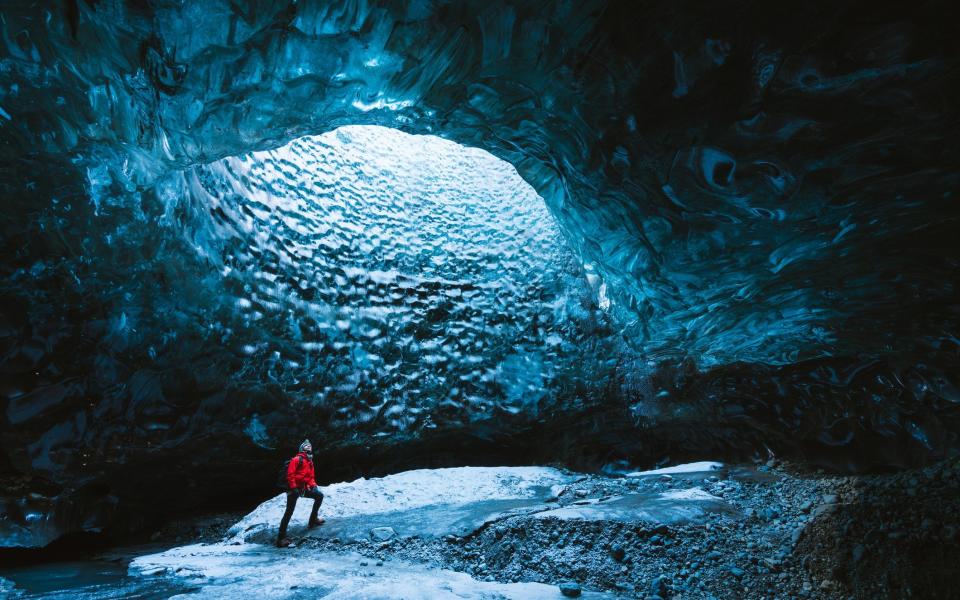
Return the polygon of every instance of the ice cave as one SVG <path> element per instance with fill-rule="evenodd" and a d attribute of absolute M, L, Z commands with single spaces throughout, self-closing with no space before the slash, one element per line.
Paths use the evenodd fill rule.
<path fill-rule="evenodd" d="M 551 598 L 740 599 L 960 598 L 960 143 L 960 41 L 949 2 L 827 2 L 552 0 L 53 0 L 0 3 L 0 510 L 0 596 L 14 598 Z"/>

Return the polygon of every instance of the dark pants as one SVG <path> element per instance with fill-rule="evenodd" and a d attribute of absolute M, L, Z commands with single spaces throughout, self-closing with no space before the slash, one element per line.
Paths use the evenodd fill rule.
<path fill-rule="evenodd" d="M 283 539 L 286 535 L 288 525 L 296 506 L 300 493 L 297 491 L 288 491 L 286 498 L 286 508 L 280 524 L 278 539 Z M 318 487 L 304 491 L 303 496 L 314 499 L 310 520 L 311 523 L 317 519 L 319 509 L 322 503 L 324 496 Z"/>

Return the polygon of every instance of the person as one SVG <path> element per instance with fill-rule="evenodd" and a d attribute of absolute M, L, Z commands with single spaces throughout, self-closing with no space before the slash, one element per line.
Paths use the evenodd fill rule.
<path fill-rule="evenodd" d="M 277 541 L 277 547 L 285 547 L 290 545 L 290 541 L 285 534 L 299 497 L 313 498 L 314 502 L 309 522 L 307 527 L 313 528 L 323 524 L 325 520 L 317 516 L 324 497 L 316 483 L 313 460 L 311 442 L 307 439 L 300 444 L 297 455 L 290 460 L 287 468 L 286 477 L 287 488 L 286 497 L 286 508 L 280 524 Z"/>

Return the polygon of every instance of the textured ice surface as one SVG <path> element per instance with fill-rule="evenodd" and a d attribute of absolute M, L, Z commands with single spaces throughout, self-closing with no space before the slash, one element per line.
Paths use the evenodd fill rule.
<path fill-rule="evenodd" d="M 645 521 L 670 524 L 694 522 L 710 512 L 736 513 L 723 499 L 696 488 L 652 494 L 633 494 L 600 499 L 585 499 L 561 508 L 545 501 L 578 479 L 577 475 L 540 467 L 467 467 L 463 468 L 413 470 L 381 478 L 330 485 L 322 488 L 325 495 L 321 513 L 328 521 L 323 527 L 311 530 L 304 529 L 312 505 L 310 501 L 299 501 L 292 522 L 293 535 L 348 540 L 368 540 L 374 527 L 391 527 L 398 537 L 438 538 L 446 535 L 467 536 L 487 524 L 515 514 L 536 514 L 538 518 L 628 521 Z M 279 495 L 262 504 L 234 525 L 229 532 L 232 542 L 273 543 L 285 506 L 285 496 Z"/>
<path fill-rule="evenodd" d="M 561 508 L 542 503 L 553 487 L 575 482 L 580 476 L 544 467 L 481 467 L 413 470 L 385 477 L 326 486 L 322 513 L 328 523 L 307 535 L 348 540 L 367 539 L 370 529 L 381 526 L 393 527 L 399 536 L 438 537 L 445 534 L 468 535 L 484 524 L 503 517 L 509 511 L 531 513 L 542 518 L 668 523 L 672 524 L 694 522 L 708 512 L 735 513 L 725 501 L 698 488 L 654 494 L 635 494 L 599 500 L 587 500 Z M 560 598 L 557 587 L 534 584 L 495 584 L 478 582 L 465 575 L 389 560 L 381 567 L 360 566 L 361 556 L 330 554 L 307 549 L 279 550 L 270 545 L 284 509 L 282 495 L 260 505 L 231 528 L 232 538 L 219 544 L 186 546 L 138 558 L 131 564 L 131 572 L 149 576 L 174 575 L 198 586 L 201 597 L 228 597 L 239 590 L 269 597 L 289 595 L 292 585 L 298 585 L 297 593 L 314 593 L 320 597 L 423 598 L 489 598 Z M 307 521 L 309 502 L 300 502 L 294 517 L 295 526 Z"/>
<path fill-rule="evenodd" d="M 335 538 L 344 541 L 369 541 L 374 538 L 373 529 L 378 528 L 389 528 L 390 537 L 399 539 L 416 537 L 425 540 L 438 539 L 451 535 L 459 537 L 469 536 L 489 524 L 511 516 L 523 515 L 548 510 L 551 506 L 543 502 L 549 495 L 543 492 L 539 497 L 514 499 L 480 500 L 475 502 L 434 504 L 418 508 L 340 518 L 332 517 L 321 527 L 306 531 L 304 522 L 295 523 L 290 530 L 291 534 L 310 538 L 331 539 Z M 270 527 L 243 534 L 243 539 L 249 542 L 274 543 L 277 535 L 277 521 Z"/>
<path fill-rule="evenodd" d="M 381 566 L 361 566 L 361 555 L 338 555 L 308 550 L 279 550 L 270 545 L 284 509 L 284 496 L 278 496 L 260 505 L 231 528 L 232 538 L 220 544 L 186 546 L 138 558 L 131 564 L 131 572 L 146 575 L 170 574 L 186 579 L 199 588 L 199 597 L 226 598 L 241 592 L 268 598 L 290 596 L 292 584 L 298 586 L 295 593 L 327 598 L 484 598 L 549 599 L 560 597 L 556 586 L 530 583 L 501 584 L 477 581 L 465 574 L 428 568 L 390 559 Z M 329 522 L 310 535 L 340 535 L 342 540 L 366 539 L 371 527 L 392 526 L 402 535 L 420 535 L 427 538 L 451 533 L 468 534 L 485 522 L 503 516 L 506 502 L 531 511 L 550 492 L 550 487 L 574 482 L 578 476 L 547 467 L 465 467 L 461 468 L 413 470 L 384 477 L 323 486 L 325 497 L 322 514 Z M 309 502 L 300 502 L 293 518 L 294 530 L 308 518 Z M 461 519 L 446 519 L 456 507 L 465 511 Z M 587 592 L 584 597 L 614 597 Z M 469 521 L 473 528 L 457 529 Z M 261 543 L 244 543 L 251 538 Z M 331 527 L 339 528 L 336 532 L 326 531 Z"/>
<path fill-rule="evenodd" d="M 68 155 L 109 195 L 126 196 L 173 166 L 200 164 L 348 124 L 381 124 L 441 135 L 491 151 L 515 164 L 550 205 L 576 251 L 598 276 L 598 299 L 623 321 L 630 342 L 656 359 L 691 360 L 706 366 L 744 360 L 783 365 L 810 358 L 936 349 L 952 341 L 955 254 L 947 251 L 956 184 L 956 154 L 938 142 L 954 123 L 952 103 L 940 103 L 940 91 L 956 81 L 954 43 L 937 18 L 938 10 L 886 14 L 870 27 L 859 24 L 861 8 L 841 1 L 825 15 L 758 7 L 745 16 L 718 6 L 652 7 L 639 25 L 632 8 L 597 0 L 554 6 L 547 16 L 537 3 L 467 1 L 454 10 L 428 3 L 295 2 L 272 4 L 205 0 L 142 5 L 73 3 L 57 8 L 26 4 L 4 7 L 0 109 L 0 133 L 12 158 L 28 152 Z M 829 27 L 814 44 L 798 31 Z M 35 167 L 28 180 L 53 171 Z"/>
<path fill-rule="evenodd" d="M 479 420 L 496 413 L 534 413 L 555 400 L 561 388 L 583 379 L 595 388 L 604 374 L 606 357 L 593 355 L 594 346 L 580 341 L 594 329 L 589 286 L 542 199 L 517 174 L 513 167 L 487 153 L 432 136 L 414 136 L 381 127 L 344 127 L 325 135 L 301 138 L 279 148 L 225 159 L 176 174 L 158 183 L 159 195 L 177 206 L 200 206 L 190 234 L 200 256 L 214 263 L 221 277 L 205 284 L 217 291 L 217 307 L 205 324 L 244 364 L 235 377 L 275 381 L 291 394 L 333 413 L 333 420 L 350 426 L 371 423 L 381 432 L 405 431 L 451 419 Z M 268 445 L 271 437 L 261 424 L 267 415 L 249 423 L 248 432 L 255 442 Z"/>
<path fill-rule="evenodd" d="M 110 560 L 100 557 L 30 563 L 14 561 L 0 565 L 0 570 L 8 579 L 0 578 L 0 598 L 7 600 L 29 599 L 34 600 L 92 600 L 165 599 L 190 589 L 186 581 L 182 580 L 154 577 L 142 577 L 127 571 L 128 554 L 121 557 L 112 556 Z M 156 545 L 151 548 L 147 547 L 130 548 L 129 551 L 141 555 L 161 549 Z"/>
<path fill-rule="evenodd" d="M 683 464 L 643 471 L 631 472 L 626 474 L 627 477 L 640 477 L 654 475 L 662 475 L 683 474 L 705 472 L 719 469 L 723 467 L 723 463 L 708 461 L 701 461 L 699 462 Z"/>
<path fill-rule="evenodd" d="M 709 513 L 724 513 L 737 516 L 738 511 L 724 500 L 698 488 L 690 488 L 682 490 L 670 490 L 657 494 L 632 494 L 595 501 L 587 501 L 536 513 L 537 518 L 571 519 L 593 521 L 597 520 L 614 521 L 646 521 L 654 523 L 675 525 L 696 522 Z"/>
<path fill-rule="evenodd" d="M 507 504 L 513 502 L 512 510 L 545 518 L 679 524 L 696 522 L 709 513 L 737 514 L 731 505 L 699 488 L 672 490 L 657 494 L 632 494 L 602 499 L 586 499 L 562 508 L 541 502 L 552 486 L 571 484 L 580 476 L 542 467 L 484 467 L 409 471 L 381 478 L 336 484 L 323 488 L 326 497 L 322 509 L 328 523 L 306 535 L 347 540 L 367 539 L 370 528 L 389 525 L 401 536 L 412 535 L 429 538 L 447 534 L 468 535 L 486 523 L 504 517 Z M 182 578 L 197 586 L 201 597 L 228 597 L 243 588 L 245 594 L 286 597 L 296 584 L 296 593 L 335 598 L 560 598 L 557 587 L 537 584 L 495 584 L 476 581 L 465 575 L 390 560 L 379 566 L 359 564 L 369 560 L 357 555 L 341 555 L 305 548 L 279 550 L 270 545 L 283 511 L 282 496 L 262 504 L 231 528 L 232 537 L 219 544 L 186 546 L 138 558 L 131 564 L 131 573 L 149 576 L 167 575 Z M 299 504 L 293 523 L 304 522 L 309 511 Z M 587 593 L 585 597 L 602 597 Z"/>
<path fill-rule="evenodd" d="M 325 497 L 322 507 L 322 516 L 331 519 L 340 519 L 419 509 L 428 506 L 472 504 L 485 501 L 528 500 L 532 503 L 544 500 L 549 494 L 551 487 L 572 482 L 576 477 L 552 468 L 540 467 L 461 467 L 444 469 L 423 469 L 403 472 L 382 478 L 364 479 L 322 487 Z M 244 537 L 249 532 L 266 528 L 276 530 L 285 509 L 285 496 L 281 494 L 263 503 L 233 526 L 228 533 Z M 307 523 L 312 502 L 299 501 L 292 522 L 298 525 Z"/>
<path fill-rule="evenodd" d="M 176 598 L 233 598 L 251 596 L 265 599 L 303 597 L 343 600 L 352 599 L 384 600 L 391 599 L 418 600 L 442 599 L 485 600 L 496 598 L 515 600 L 555 600 L 561 596 L 556 586 L 537 583 L 502 583 L 479 581 L 464 573 L 430 568 L 397 560 L 385 561 L 382 566 L 360 565 L 370 561 L 357 554 L 329 555 L 315 551 L 281 550 L 268 546 L 253 544 L 234 546 L 218 544 L 186 546 L 136 559 L 131 565 L 131 571 L 145 576 L 167 574 L 187 579 L 197 590 Z M 615 595 L 586 591 L 581 597 L 589 599 L 615 598 Z"/>

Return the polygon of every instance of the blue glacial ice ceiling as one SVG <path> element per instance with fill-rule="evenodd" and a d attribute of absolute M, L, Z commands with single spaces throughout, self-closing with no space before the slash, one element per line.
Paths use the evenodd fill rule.
<path fill-rule="evenodd" d="M 616 349 L 605 333 L 588 282 L 541 198 L 517 174 L 513 167 L 485 152 L 430 136 L 415 136 L 380 127 L 344 127 L 325 135 L 300 138 L 279 148 L 221 160 L 179 172 L 159 182 L 156 188 L 166 207 L 203 207 L 185 230 L 204 262 L 216 266 L 203 275 L 203 346 L 223 346 L 235 364 L 234 384 L 274 382 L 297 400 L 331 413 L 334 422 L 352 427 L 368 425 L 380 435 L 487 418 L 498 414 L 537 413 L 574 385 L 603 385 Z M 271 415 L 253 415 L 248 429 L 257 442 L 274 447 L 262 428 Z M 170 327 L 164 340 L 150 351 L 163 356 L 181 345 L 177 328 Z M 182 299 L 176 291 L 168 296 L 175 305 Z"/>
<path fill-rule="evenodd" d="M 7 515 L 47 514 L 46 530 L 23 526 L 24 539 L 120 522 L 124 507 L 143 501 L 142 483 L 183 482 L 197 503 L 213 493 L 191 465 L 223 460 L 216 489 L 243 491 L 264 484 L 247 476 L 274 461 L 273 449 L 309 430 L 335 464 L 375 465 L 502 460 L 530 455 L 589 463 L 771 448 L 842 469 L 897 466 L 937 456 L 954 446 L 958 427 L 957 148 L 960 48 L 943 2 L 720 3 L 516 2 L 139 2 L 67 0 L 57 4 L 6 4 L 0 11 L 0 256 L 0 351 L 4 501 Z"/>

